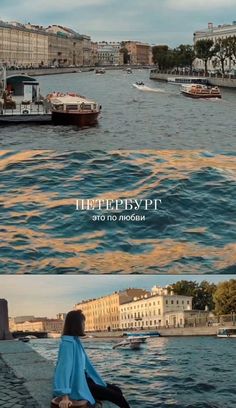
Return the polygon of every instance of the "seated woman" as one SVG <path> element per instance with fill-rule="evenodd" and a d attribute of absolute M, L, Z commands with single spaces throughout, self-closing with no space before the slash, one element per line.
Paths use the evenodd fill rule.
<path fill-rule="evenodd" d="M 121 408 L 130 408 L 121 391 L 117 386 L 110 384 L 104 382 L 93 366 L 89 359 L 79 338 L 85 335 L 85 317 L 81 310 L 73 310 L 68 313 L 66 317 L 56 365 L 54 380 L 54 397 L 61 397 L 59 408 L 69 408 L 72 404 L 72 400 L 76 401 L 87 400 L 89 407 L 94 407 L 96 400 L 106 400 L 111 402 Z"/>

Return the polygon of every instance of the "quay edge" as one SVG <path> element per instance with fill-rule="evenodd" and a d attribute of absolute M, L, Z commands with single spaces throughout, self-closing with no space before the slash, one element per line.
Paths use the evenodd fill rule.
<path fill-rule="evenodd" d="M 0 357 L 9 369 L 9 373 L 13 372 L 16 378 L 22 381 L 24 387 L 33 399 L 33 406 L 37 406 L 39 408 L 50 408 L 50 404 L 52 397 L 52 386 L 54 370 L 54 364 L 44 358 L 31 348 L 29 344 L 26 344 L 20 341 L 10 340 L 2 340 L 0 343 Z M 13 408 L 18 407 L 22 407 L 22 405 L 15 404 L 13 401 L 16 397 L 14 392 L 14 397 L 8 402 L 4 397 L 4 406 Z M 114 404 L 108 403 L 107 402 L 102 404 L 104 408 L 115 408 Z M 0 379 L 0 385 L 5 388 Z"/>
<path fill-rule="evenodd" d="M 228 88 L 236 88 L 236 79 L 234 78 L 228 78 L 210 77 L 196 76 L 196 79 L 207 79 L 211 85 L 216 86 Z M 184 78 L 186 77 L 184 75 L 174 74 L 161 73 L 151 72 L 150 75 L 150 79 L 167 82 L 167 79 L 170 78 L 179 77 Z M 187 79 L 189 77 L 187 76 L 186 76 Z"/>

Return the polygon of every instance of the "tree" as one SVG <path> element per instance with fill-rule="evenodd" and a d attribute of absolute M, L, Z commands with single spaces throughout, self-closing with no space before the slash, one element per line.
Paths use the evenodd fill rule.
<path fill-rule="evenodd" d="M 229 57 L 232 62 L 232 59 L 235 63 L 236 61 L 236 36 L 232 36 L 228 37 L 230 52 L 230 57 Z"/>
<path fill-rule="evenodd" d="M 233 312 L 236 312 L 236 279 L 231 279 L 228 281 L 226 281 L 219 283 L 213 297 L 215 304 L 215 309 L 216 313 L 221 314 L 229 314 Z"/>
<path fill-rule="evenodd" d="M 195 47 L 196 57 L 204 61 L 205 69 L 205 75 L 207 75 L 207 64 L 209 59 L 211 59 L 214 54 L 213 41 L 209 39 L 201 39 L 203 40 L 198 40 L 195 45 Z"/>
<path fill-rule="evenodd" d="M 209 310 L 213 310 L 214 306 L 213 295 L 216 289 L 216 285 L 203 280 L 199 285 L 196 281 L 191 281 L 181 280 L 176 283 L 172 284 L 170 288 L 174 291 L 174 293 L 178 295 L 191 296 L 193 297 L 193 309 L 200 310 L 204 310 L 207 305 Z"/>
<path fill-rule="evenodd" d="M 219 38 L 216 43 L 214 47 L 214 54 L 216 58 L 217 59 L 218 59 L 221 65 L 221 69 L 223 74 L 225 73 L 225 63 L 226 59 L 231 58 L 231 43 L 229 39 L 230 38 Z"/>
<path fill-rule="evenodd" d="M 195 58 L 196 58 L 194 48 L 190 45 L 186 45 L 182 44 L 179 46 L 174 50 L 176 59 L 176 63 L 175 65 L 183 67 L 189 66 L 192 70 L 192 65 Z"/>
<path fill-rule="evenodd" d="M 160 45 L 152 47 L 153 60 L 154 64 L 158 64 L 159 69 L 161 70 L 165 70 L 174 66 L 175 64 L 174 58 L 173 51 L 169 49 L 167 45 Z"/>

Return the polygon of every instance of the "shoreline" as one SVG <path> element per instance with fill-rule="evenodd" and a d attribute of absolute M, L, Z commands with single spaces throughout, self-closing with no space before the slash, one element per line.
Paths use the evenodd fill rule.
<path fill-rule="evenodd" d="M 52 387 L 54 371 L 54 364 L 40 355 L 27 344 L 20 341 L 12 340 L 1 340 L 0 345 L 0 388 L 4 390 L 4 394 L 0 396 L 0 402 L 2 407 L 11 408 L 50 408 L 50 405 L 52 397 Z M 116 408 L 113 404 L 107 402 L 103 403 L 103 408 Z"/>
<path fill-rule="evenodd" d="M 75 67 L 53 68 L 47 68 L 39 69 L 41 68 L 33 69 L 24 69 L 24 68 L 16 70 L 7 70 L 6 75 L 7 73 L 7 77 L 14 75 L 21 75 L 36 76 L 57 75 L 62 74 L 75 73 L 94 72 L 94 70 L 101 68 L 105 68 L 106 71 L 122 70 L 126 71 L 128 67 L 132 70 L 149 70 L 153 67 L 151 66 L 129 65 L 125 66 L 111 66 L 99 67 L 95 66 L 87 67 Z"/>

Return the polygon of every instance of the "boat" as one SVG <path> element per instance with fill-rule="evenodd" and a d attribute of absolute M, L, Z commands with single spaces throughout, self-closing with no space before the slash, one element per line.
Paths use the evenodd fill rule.
<path fill-rule="evenodd" d="M 87 126 L 92 126 L 97 124 L 98 117 L 101 110 L 101 106 L 96 102 L 78 94 L 74 93 L 68 93 L 66 94 L 58 92 L 55 92 L 46 96 L 49 102 L 52 115 L 52 123 L 55 125 L 75 125 L 80 127 Z"/>
<path fill-rule="evenodd" d="M 106 72 L 107 71 L 103 68 L 97 68 L 95 71 L 96 74 L 105 74 Z"/>
<path fill-rule="evenodd" d="M 2 89 L 0 93 L 0 125 L 6 126 L 6 125 L 29 124 L 51 124 L 51 112 L 49 111 L 44 99 L 40 94 L 39 89 L 39 84 L 35 79 L 24 74 L 14 75 L 7 77 L 6 74 L 5 67 L 1 67 L 3 71 Z"/>
<path fill-rule="evenodd" d="M 126 71 L 127 74 L 132 74 L 133 72 L 131 68 L 127 68 Z"/>
<path fill-rule="evenodd" d="M 124 331 L 123 336 L 131 337 L 135 336 L 137 338 L 148 337 L 146 338 L 151 337 L 159 337 L 162 335 L 157 331 L 148 331 L 144 332 L 144 331 L 142 332 L 125 332 Z"/>
<path fill-rule="evenodd" d="M 196 99 L 209 99 L 216 98 L 218 99 L 222 97 L 219 88 L 215 86 L 214 87 L 198 84 L 192 84 L 190 85 L 183 85 L 182 88 L 181 92 L 184 96 L 189 97 Z"/>
<path fill-rule="evenodd" d="M 25 343 L 30 341 L 30 338 L 26 336 L 24 337 L 20 337 L 19 336 L 18 341 L 25 342 Z"/>
<path fill-rule="evenodd" d="M 222 338 L 236 338 L 236 328 L 232 328 L 222 327 L 224 328 L 219 328 L 217 333 L 217 337 Z"/>
<path fill-rule="evenodd" d="M 179 76 L 181 77 L 168 77 L 167 80 L 168 83 L 176 85 L 187 84 L 198 84 L 209 85 L 209 83 L 208 79 L 204 78 L 190 77 Z"/>
<path fill-rule="evenodd" d="M 153 88 L 146 86 L 143 82 L 139 81 L 141 82 L 137 82 L 133 84 L 133 88 L 134 87 L 139 90 L 141 91 L 152 92 L 164 93 L 166 92 L 162 89 L 158 88 Z"/>
<path fill-rule="evenodd" d="M 119 348 L 124 349 L 129 349 L 136 350 L 140 349 L 140 348 L 143 343 L 144 342 L 140 339 L 136 338 L 126 338 L 128 339 L 124 340 L 113 346 L 113 349 Z"/>

